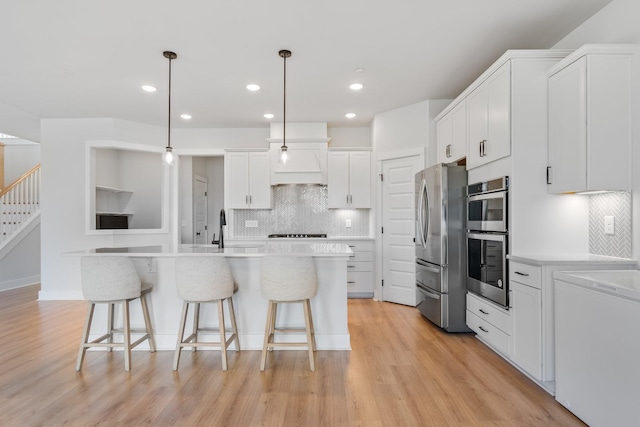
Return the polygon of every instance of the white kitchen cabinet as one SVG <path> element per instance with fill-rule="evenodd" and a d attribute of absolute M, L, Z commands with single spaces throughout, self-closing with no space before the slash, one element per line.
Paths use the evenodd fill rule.
<path fill-rule="evenodd" d="M 349 298 L 372 298 L 374 291 L 373 247 L 373 240 L 350 240 L 343 242 L 351 248 L 354 253 L 349 259 L 347 263 L 347 294 Z"/>
<path fill-rule="evenodd" d="M 467 109 L 468 141 L 467 170 L 510 155 L 511 151 L 511 64 L 508 60 L 494 72 L 469 95 L 466 100 Z"/>
<path fill-rule="evenodd" d="M 549 115 L 548 162 L 547 179 L 549 192 L 556 193 L 615 190 L 628 192 L 630 178 L 631 98 L 631 55 L 637 49 L 632 46 L 586 45 L 556 64 L 548 73 Z"/>
<path fill-rule="evenodd" d="M 552 394 L 555 389 L 555 352 L 554 279 L 553 274 L 558 271 L 594 270 L 601 269 L 616 270 L 636 268 L 636 260 L 608 257 L 588 254 L 567 256 L 551 255 L 523 256 L 509 255 L 509 271 L 511 339 L 511 345 L 509 361 L 518 367 Z"/>
<path fill-rule="evenodd" d="M 332 151 L 328 152 L 328 183 L 327 187 L 329 208 L 344 208 L 348 209 L 361 208 L 371 208 L 371 155 L 370 151 Z"/>
<path fill-rule="evenodd" d="M 467 156 L 467 132 L 466 103 L 463 99 L 448 113 L 436 122 L 437 146 L 437 159 L 438 163 L 448 163 L 455 162 Z"/>
<path fill-rule="evenodd" d="M 466 301 L 467 305 L 466 320 L 468 326 L 476 333 L 478 338 L 494 349 L 508 358 L 510 350 L 511 333 L 510 328 L 511 324 L 509 311 L 498 306 L 489 301 L 468 291 Z"/>
<path fill-rule="evenodd" d="M 229 208 L 240 209 L 268 209 L 272 208 L 272 202 L 270 182 L 269 151 L 260 151 L 258 152 L 226 152 L 225 157 L 225 191 L 228 195 L 227 200 Z"/>
<path fill-rule="evenodd" d="M 536 288 L 511 280 L 509 284 L 510 290 L 511 328 L 512 333 L 511 340 L 511 360 L 536 379 L 541 380 L 542 374 L 542 293 L 540 289 Z"/>

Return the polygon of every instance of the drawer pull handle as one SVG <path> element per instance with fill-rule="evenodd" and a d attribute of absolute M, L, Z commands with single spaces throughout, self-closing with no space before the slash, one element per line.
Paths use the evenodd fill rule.
<path fill-rule="evenodd" d="M 524 273 L 516 271 L 515 270 L 515 274 L 522 276 L 528 277 L 529 275 L 528 273 Z"/>
<path fill-rule="evenodd" d="M 354 268 L 357 266 L 351 265 L 347 265 L 347 268 Z"/>
<path fill-rule="evenodd" d="M 347 281 L 347 284 L 354 284 L 357 282 L 353 281 Z"/>
<path fill-rule="evenodd" d="M 489 315 L 489 312 L 486 311 L 482 309 L 479 309 L 479 312 L 485 315 Z"/>
<path fill-rule="evenodd" d="M 487 333 L 489 333 L 489 331 L 482 326 L 479 326 L 479 329 L 484 332 Z"/>

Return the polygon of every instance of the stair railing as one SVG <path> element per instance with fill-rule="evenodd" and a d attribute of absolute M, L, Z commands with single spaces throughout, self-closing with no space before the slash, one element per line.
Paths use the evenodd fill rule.
<path fill-rule="evenodd" d="M 0 247 L 6 241 L 25 224 L 25 222 L 40 210 L 40 189 L 41 169 L 40 164 L 38 164 L 3 190 L 0 191 Z"/>

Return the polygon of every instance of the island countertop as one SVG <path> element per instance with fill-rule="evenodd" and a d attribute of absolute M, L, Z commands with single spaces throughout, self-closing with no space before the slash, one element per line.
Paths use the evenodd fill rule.
<path fill-rule="evenodd" d="M 183 244 L 173 248 L 169 245 L 138 246 L 130 247 L 113 247 L 97 248 L 67 252 L 63 255 L 88 256 L 117 256 L 140 257 L 173 257 L 206 255 L 232 257 L 261 257 L 267 255 L 277 254 L 297 256 L 330 257 L 348 257 L 354 254 L 346 243 L 324 242 L 270 242 L 260 245 L 253 245 L 219 248 L 215 245 L 205 245 Z"/>

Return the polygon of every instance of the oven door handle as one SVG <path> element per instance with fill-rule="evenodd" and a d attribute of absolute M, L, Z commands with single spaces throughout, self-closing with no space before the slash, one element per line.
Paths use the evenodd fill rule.
<path fill-rule="evenodd" d="M 417 285 L 426 295 L 428 297 L 432 299 L 439 300 L 441 298 L 440 294 L 430 289 L 418 282 Z"/>
<path fill-rule="evenodd" d="M 441 267 L 439 267 L 433 266 L 421 260 L 417 259 L 416 258 L 416 262 L 421 268 L 434 273 L 441 273 Z"/>

